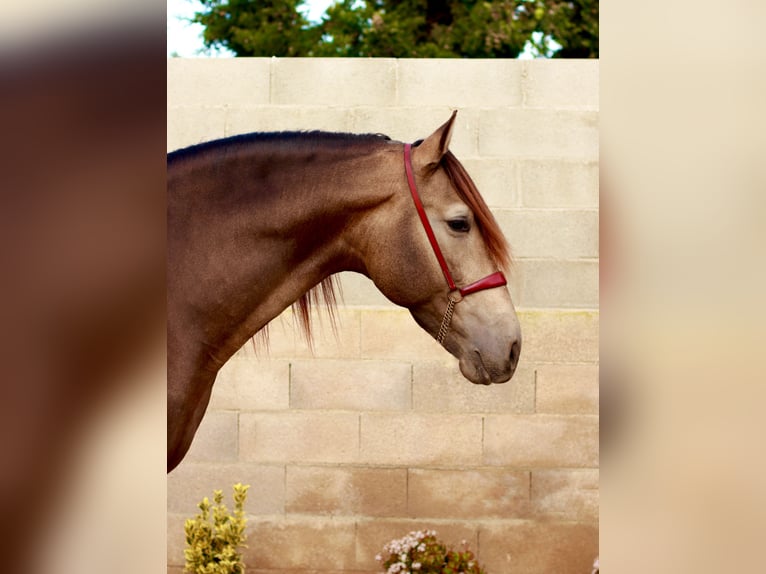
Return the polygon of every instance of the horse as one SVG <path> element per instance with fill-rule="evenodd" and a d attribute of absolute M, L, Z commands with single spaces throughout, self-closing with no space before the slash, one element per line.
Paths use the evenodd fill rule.
<path fill-rule="evenodd" d="M 504 383 L 512 378 L 521 351 L 521 332 L 504 274 L 510 266 L 510 249 L 499 227 L 468 173 L 449 149 L 456 112 L 427 138 L 407 145 L 380 134 L 348 134 L 321 132 L 252 133 L 199 144 L 167 154 L 168 201 L 167 302 L 168 368 L 168 472 L 181 462 L 205 413 L 217 372 L 238 349 L 292 304 L 310 341 L 310 307 L 323 298 L 331 310 L 335 304 L 335 274 L 345 270 L 366 275 L 391 302 L 408 309 L 416 322 L 458 360 L 460 370 L 469 381 L 479 384 Z"/>

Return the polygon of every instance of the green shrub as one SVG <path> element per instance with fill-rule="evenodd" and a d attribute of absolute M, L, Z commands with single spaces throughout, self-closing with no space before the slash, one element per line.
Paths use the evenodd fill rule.
<path fill-rule="evenodd" d="M 245 520 L 244 505 L 249 485 L 237 484 L 233 485 L 234 512 L 232 516 L 223 503 L 223 494 L 221 490 L 214 490 L 214 507 L 206 496 L 198 506 L 200 513 L 193 519 L 187 519 L 184 526 L 187 547 L 184 553 L 186 562 L 185 571 L 194 574 L 244 574 L 244 565 L 239 548 L 245 546 Z"/>
<path fill-rule="evenodd" d="M 462 552 L 449 549 L 440 541 L 436 537 L 437 532 L 430 530 L 424 531 L 414 531 L 400 539 L 394 540 L 384 546 L 383 550 L 387 557 L 380 554 L 376 556 L 376 560 L 381 563 L 383 570 L 388 574 L 486 574 L 464 542 Z"/>

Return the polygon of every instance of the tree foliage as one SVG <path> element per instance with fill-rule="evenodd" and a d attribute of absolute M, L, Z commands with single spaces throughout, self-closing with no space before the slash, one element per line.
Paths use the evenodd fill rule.
<path fill-rule="evenodd" d="M 598 0 L 335 0 L 319 23 L 310 22 L 304 14 L 303 0 L 201 0 L 203 10 L 195 14 L 194 21 L 204 25 L 205 46 L 226 48 L 238 56 L 311 56 L 516 58 L 529 41 L 540 54 L 546 54 L 551 39 L 561 46 L 555 57 L 598 57 Z"/>
<path fill-rule="evenodd" d="M 543 2 L 536 2 L 544 11 L 540 21 L 540 31 L 556 40 L 563 47 L 553 55 L 558 58 L 598 58 L 598 40 L 599 4 L 598 0 L 579 0 L 575 2 L 558 0 Z"/>

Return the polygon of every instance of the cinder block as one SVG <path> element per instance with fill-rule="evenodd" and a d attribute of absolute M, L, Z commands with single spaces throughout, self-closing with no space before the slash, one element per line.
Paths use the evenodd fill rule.
<path fill-rule="evenodd" d="M 566 470 L 532 470 L 531 495 L 532 509 L 535 515 L 547 519 L 567 520 L 592 523 L 597 523 L 599 516 L 599 469 L 568 469 Z"/>
<path fill-rule="evenodd" d="M 503 232 L 513 248 L 514 255 L 519 258 L 540 258 L 563 259 L 597 258 L 599 254 L 598 211 L 592 210 L 507 209 L 495 210 L 495 216 Z"/>
<path fill-rule="evenodd" d="M 553 309 L 558 308 L 583 309 L 597 309 L 599 305 L 599 262 L 595 260 L 558 260 L 536 259 L 518 259 L 510 283 L 517 285 L 517 294 L 514 299 L 518 306 L 525 308 Z"/>
<path fill-rule="evenodd" d="M 518 158 L 562 158 L 590 160 L 598 159 L 599 149 L 598 113 L 590 111 L 525 110 L 507 109 L 480 110 L 479 131 L 479 155 L 484 156 L 500 156 Z"/>
<path fill-rule="evenodd" d="M 358 515 L 380 517 L 405 516 L 407 509 L 407 471 L 403 469 L 344 467 L 311 467 L 289 466 L 287 470 L 286 488 L 287 492 L 286 512 L 293 513 L 344 515 Z"/>
<path fill-rule="evenodd" d="M 205 415 L 198 429 L 193 442 L 183 462 L 233 462 L 237 460 L 238 448 L 238 413 L 234 411 L 224 411 L 208 410 Z"/>
<path fill-rule="evenodd" d="M 466 541 L 475 553 L 478 546 L 477 538 L 478 526 L 467 522 L 414 519 L 412 520 L 359 520 L 357 527 L 356 551 L 357 569 L 381 572 L 380 563 L 375 561 L 375 556 L 383 553 L 383 547 L 392 540 L 401 538 L 413 531 L 435 530 L 438 538 L 444 542 L 448 548 L 462 549 L 461 541 Z"/>
<path fill-rule="evenodd" d="M 341 358 L 346 359 L 359 358 L 361 354 L 360 332 L 361 328 L 361 314 L 358 310 L 340 307 L 334 311 L 335 324 L 326 307 L 321 306 L 312 313 L 312 328 L 313 338 L 310 346 L 306 341 L 302 333 L 296 330 L 297 338 L 297 352 L 294 357 L 321 358 Z"/>
<path fill-rule="evenodd" d="M 522 289 L 524 285 L 524 266 L 525 260 L 516 259 L 515 255 L 513 245 L 510 245 L 511 265 L 506 277 L 508 283 L 507 287 L 511 297 L 512 302 L 518 315 L 523 305 L 522 300 Z M 523 330 L 522 335 L 523 338 Z"/>
<path fill-rule="evenodd" d="M 541 413 L 570 414 L 599 414 L 599 369 L 597 365 L 543 365 L 537 370 L 536 389 L 536 412 Z"/>
<path fill-rule="evenodd" d="M 538 108 L 599 109 L 599 59 L 581 59 L 553 60 L 537 59 L 523 62 L 522 88 L 525 107 Z"/>
<path fill-rule="evenodd" d="M 407 143 L 426 138 L 448 120 L 455 109 L 459 110 L 453 130 L 450 146 L 451 151 L 460 159 L 476 156 L 479 121 L 479 112 L 474 108 L 442 107 L 398 107 L 394 108 L 372 107 L 358 107 L 353 110 L 352 119 L 353 131 L 357 133 L 383 133 L 395 140 Z"/>
<path fill-rule="evenodd" d="M 443 105 L 455 107 L 512 107 L 521 105 L 521 61 L 504 59 L 484 60 L 454 59 L 413 59 L 398 59 L 398 106 L 421 106 L 426 102 L 430 105 Z"/>
<path fill-rule="evenodd" d="M 169 513 L 167 517 L 167 562 L 169 566 L 178 566 L 183 567 L 185 564 L 184 552 L 185 546 L 185 540 L 184 523 L 187 518 L 193 518 L 196 512 L 192 512 L 190 515 Z"/>
<path fill-rule="evenodd" d="M 343 296 L 343 302 L 345 306 L 353 307 L 358 306 L 368 306 L 395 308 L 397 307 L 385 297 L 375 285 L 373 281 L 367 277 L 361 274 L 352 272 L 343 272 L 338 274 Z"/>
<path fill-rule="evenodd" d="M 348 108 L 334 108 L 311 106 L 271 106 L 248 106 L 234 107 L 227 109 L 226 118 L 226 136 L 257 132 L 302 131 L 319 130 L 333 132 L 350 132 L 351 114 Z"/>
<path fill-rule="evenodd" d="M 522 360 L 534 362 L 597 362 L 599 357 L 599 313 L 590 311 L 575 311 L 553 310 L 551 311 L 522 311 L 518 313 L 523 335 Z"/>
<path fill-rule="evenodd" d="M 299 324 L 297 316 L 289 308 L 269 323 L 266 337 L 257 334 L 254 342 L 250 340 L 235 354 L 235 358 L 255 358 L 264 360 L 308 358 L 360 358 L 360 315 L 358 310 L 340 306 L 334 311 L 335 325 L 326 306 L 322 305 L 312 311 L 311 316 L 312 340 L 310 344 Z"/>
<path fill-rule="evenodd" d="M 490 465 L 501 465 L 519 468 L 598 467 L 599 436 L 598 431 L 598 417 L 591 416 L 521 415 L 487 415 L 485 418 L 483 463 Z"/>
<path fill-rule="evenodd" d="M 173 107 L 167 109 L 167 151 L 169 152 L 200 143 L 222 138 L 225 136 L 226 110 L 222 107 Z"/>
<path fill-rule="evenodd" d="M 517 174 L 517 165 L 515 161 L 501 158 L 475 159 L 468 158 L 461 161 L 476 185 L 486 203 L 496 216 L 498 208 L 516 208 L 521 206 L 521 196 Z"/>
<path fill-rule="evenodd" d="M 272 60 L 272 80 L 271 103 L 275 105 L 299 105 L 354 106 L 358 105 L 387 106 L 394 105 L 396 101 L 396 60 L 383 58 L 366 59 L 362 58 L 281 58 Z"/>
<path fill-rule="evenodd" d="M 432 336 L 419 327 L 409 312 L 404 309 L 366 309 L 361 312 L 361 353 L 363 358 L 387 359 L 392 360 L 442 360 L 450 356 L 436 341 Z"/>
<path fill-rule="evenodd" d="M 355 525 L 353 520 L 343 520 L 337 517 L 331 519 L 312 517 L 287 517 L 279 520 L 269 519 L 250 519 L 248 526 L 248 547 L 244 551 L 244 560 L 248 572 L 260 569 L 278 569 L 282 572 L 292 569 L 299 571 L 334 570 L 342 571 L 355 568 Z"/>
<path fill-rule="evenodd" d="M 524 206 L 536 208 L 599 208 L 599 170 L 597 161 L 525 160 L 519 163 L 521 194 Z"/>
<path fill-rule="evenodd" d="M 481 444 L 482 422 L 480 416 L 462 415 L 447 415 L 362 413 L 361 418 L 361 446 L 360 461 L 375 464 L 398 465 L 475 465 L 481 462 Z"/>
<path fill-rule="evenodd" d="M 238 357 L 228 361 L 219 372 L 214 386 L 209 409 L 249 410 L 276 410 L 289 408 L 290 364 L 286 361 L 260 360 Z"/>
<path fill-rule="evenodd" d="M 535 366 L 524 360 L 524 350 L 522 345 L 521 359 L 512 380 L 504 384 L 487 386 L 471 384 L 460 372 L 456 358 L 444 362 L 430 361 L 420 361 L 413 364 L 413 407 L 417 412 L 484 413 L 490 412 L 509 413 L 534 413 L 535 377 Z"/>
<path fill-rule="evenodd" d="M 232 487 L 234 483 L 250 484 L 245 509 L 248 514 L 284 514 L 285 494 L 285 470 L 283 466 L 254 465 L 241 463 L 234 464 L 184 463 L 167 476 L 167 497 L 168 511 L 193 516 L 197 511 L 197 506 L 204 496 L 213 499 L 213 490 L 222 490 L 227 507 L 233 508 Z"/>
<path fill-rule="evenodd" d="M 167 62 L 167 101 L 169 107 L 180 106 L 232 106 L 268 104 L 270 96 L 270 58 L 170 58 Z"/>
<path fill-rule="evenodd" d="M 398 411 L 411 409 L 411 364 L 391 361 L 317 360 L 310 361 L 296 361 L 292 363 L 290 391 L 290 406 L 299 409 L 391 410 Z"/>
<path fill-rule="evenodd" d="M 510 524 L 496 523 L 483 523 L 479 534 L 480 554 L 479 558 L 481 563 L 488 572 L 499 572 L 534 574 L 580 574 L 590 572 L 595 558 L 599 555 L 598 536 L 597 525 L 586 524 L 546 522 L 542 523 L 530 521 Z"/>
<path fill-rule="evenodd" d="M 525 471 L 510 471 L 503 469 L 445 470 L 410 469 L 408 484 L 408 507 L 410 516 L 421 518 L 470 519 L 501 518 L 516 518 L 528 516 L 530 511 L 529 482 L 529 473 Z"/>
<path fill-rule="evenodd" d="M 356 462 L 359 448 L 359 415 L 354 413 L 332 412 L 288 412 L 279 414 L 265 413 L 252 414 L 246 413 L 240 414 L 240 460 L 267 463 L 305 462 L 344 463 Z"/>

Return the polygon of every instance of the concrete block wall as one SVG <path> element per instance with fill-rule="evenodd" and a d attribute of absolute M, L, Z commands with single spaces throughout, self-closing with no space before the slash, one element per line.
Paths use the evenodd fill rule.
<path fill-rule="evenodd" d="M 417 326 L 407 312 L 392 305 L 361 275 L 345 274 L 336 336 L 321 309 L 315 319 L 317 337 L 312 351 L 303 340 L 289 311 L 271 324 L 269 349 L 248 343 L 220 372 L 209 410 L 188 457 L 168 478 L 168 572 L 183 571 L 183 520 L 195 514 L 198 500 L 239 481 L 252 485 L 247 505 L 250 521 L 246 561 L 249 572 L 265 574 L 354 573 L 377 571 L 374 557 L 385 543 L 414 529 L 433 528 L 452 545 L 467 539 L 490 574 L 588 573 L 598 546 L 598 61 L 331 59 L 172 59 L 168 61 L 168 150 L 244 132 L 303 129 L 384 133 L 403 142 L 425 137 L 448 118 L 453 108 L 459 110 L 452 148 L 475 180 L 510 241 L 515 259 L 510 288 L 519 313 L 524 339 L 520 365 L 511 383 L 481 388 L 462 379 L 455 360 Z"/>

